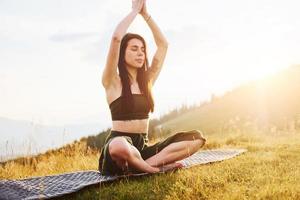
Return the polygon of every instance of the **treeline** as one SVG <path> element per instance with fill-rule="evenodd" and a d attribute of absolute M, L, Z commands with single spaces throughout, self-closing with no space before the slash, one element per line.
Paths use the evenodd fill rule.
<path fill-rule="evenodd" d="M 207 133 L 212 133 L 219 132 L 226 133 L 234 131 L 257 131 L 266 132 L 270 131 L 275 132 L 294 132 L 300 130 L 300 65 L 289 68 L 267 78 L 245 84 L 219 97 L 213 95 L 210 102 L 204 103 L 192 111 L 186 114 L 167 122 L 161 126 L 166 130 L 189 129 L 200 129 Z"/>
<path fill-rule="evenodd" d="M 149 135 L 149 139 L 150 141 L 154 139 L 156 139 L 157 135 L 155 132 L 155 127 L 165 122 L 177 117 L 182 114 L 186 113 L 196 108 L 198 106 L 196 105 L 188 106 L 184 104 L 182 104 L 180 108 L 177 108 L 162 116 L 158 119 L 151 119 L 149 122 L 149 129 L 148 131 Z M 94 136 L 89 136 L 81 139 L 86 141 L 89 148 L 98 149 L 100 149 L 103 145 L 108 134 L 109 134 L 110 130 L 111 129 L 107 129 L 102 131 L 98 134 Z M 166 131 L 165 131 L 164 135 L 168 134 L 170 132 Z"/>
<path fill-rule="evenodd" d="M 182 105 L 157 119 L 150 120 L 149 125 L 149 140 L 168 135 L 171 132 L 177 129 L 199 129 L 207 133 L 222 132 L 227 133 L 227 132 L 248 130 L 259 131 L 293 131 L 300 130 L 300 65 L 289 68 L 267 78 L 261 80 L 250 82 L 230 91 L 219 97 L 212 95 L 210 102 L 204 102 L 199 105 L 191 105 L 193 106 Z M 110 129 L 100 132 L 97 136 L 91 136 L 87 138 L 88 147 L 101 148 Z"/>
<path fill-rule="evenodd" d="M 200 106 L 195 104 L 190 106 L 183 104 L 178 108 L 176 108 L 158 118 L 159 119 L 151 119 L 149 122 L 149 140 L 155 139 L 158 137 L 156 129 L 158 126 L 168 121 L 178 117 L 195 109 Z M 171 130 L 164 130 L 164 135 L 167 135 L 170 131 Z"/>
<path fill-rule="evenodd" d="M 279 73 L 258 81 L 256 81 L 240 87 L 228 93 L 222 97 L 212 100 L 212 103 L 217 111 L 225 113 L 228 117 L 220 119 L 228 123 L 223 123 L 223 129 L 233 129 L 231 128 L 240 129 L 248 129 L 268 131 L 291 131 L 300 130 L 300 66 L 293 66 Z"/>
<path fill-rule="evenodd" d="M 106 129 L 108 130 L 105 130 L 101 132 L 95 136 L 89 136 L 85 138 L 82 138 L 82 140 L 86 141 L 88 149 L 89 148 L 96 149 L 100 150 L 104 144 L 105 142 L 105 140 L 108 135 L 110 131 L 110 129 Z"/>

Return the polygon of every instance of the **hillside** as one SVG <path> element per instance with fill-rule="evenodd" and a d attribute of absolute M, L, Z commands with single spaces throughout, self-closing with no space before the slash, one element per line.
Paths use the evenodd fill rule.
<path fill-rule="evenodd" d="M 209 140 L 203 149 L 226 148 L 247 148 L 248 152 L 233 159 L 221 162 L 199 166 L 184 170 L 179 170 L 175 172 L 142 177 L 137 179 L 125 179 L 84 189 L 76 193 L 58 198 L 61 199 L 154 199 L 168 199 L 172 200 L 187 199 L 229 199 L 300 199 L 300 156 L 299 152 L 300 144 L 300 136 L 299 132 L 294 134 L 283 134 L 266 132 L 265 134 L 253 133 L 254 132 L 238 133 L 234 131 L 224 137 L 220 134 L 209 135 Z M 0 179 L 15 178 L 22 178 L 85 170 L 97 170 L 98 164 L 99 152 L 87 148 L 84 140 L 70 146 L 45 154 L 33 159 L 25 159 L 8 162 L 4 164 L 0 164 Z"/>
<path fill-rule="evenodd" d="M 170 199 L 174 200 L 185 199 L 294 199 L 300 199 L 300 153 L 299 104 L 300 66 L 290 68 L 268 78 L 241 86 L 220 97 L 213 97 L 210 102 L 204 103 L 197 107 L 187 108 L 172 112 L 161 119 L 157 119 L 151 124 L 154 135 L 153 140 L 157 137 L 162 137 L 176 131 L 196 128 L 204 131 L 208 140 L 203 149 L 229 148 L 244 148 L 249 151 L 236 158 L 221 162 L 199 166 L 184 170 L 179 170 L 175 172 L 143 177 L 136 179 L 125 179 L 115 182 L 86 188 L 77 193 L 65 196 L 59 199 Z M 85 170 L 98 170 L 99 149 L 109 129 L 97 135 L 84 138 L 70 145 L 32 157 L 27 157 L 0 163 L 0 179 L 16 179 Z M 159 131 L 157 126 L 161 127 Z"/>
<path fill-rule="evenodd" d="M 202 103 L 200 106 L 189 106 L 183 105 L 179 108 L 171 111 L 158 119 L 151 119 L 149 125 L 149 140 L 155 140 L 159 138 L 163 138 L 167 135 L 183 130 L 198 129 L 209 135 L 216 133 L 224 134 L 237 131 L 241 132 L 245 131 L 264 132 L 268 131 L 277 132 L 292 132 L 300 129 L 300 91 L 300 65 L 295 65 L 276 74 L 260 80 L 250 82 L 234 89 L 218 97 L 213 95 L 210 101 Z M 95 136 L 89 136 L 87 142 L 88 146 L 92 148 L 101 148 L 109 131 L 110 130 L 106 130 Z"/>
<path fill-rule="evenodd" d="M 158 125 L 155 130 L 159 134 L 160 130 L 172 132 L 188 129 L 199 129 L 205 132 L 210 133 L 222 132 L 223 133 L 232 131 L 233 129 L 241 131 L 251 129 L 255 131 L 263 131 L 267 130 L 278 131 L 294 131 L 300 128 L 300 72 L 300 65 L 289 68 L 279 73 L 264 79 L 248 83 L 228 92 L 224 95 L 219 97 L 213 96 L 210 102 L 204 103 L 190 111 L 168 121 Z"/>

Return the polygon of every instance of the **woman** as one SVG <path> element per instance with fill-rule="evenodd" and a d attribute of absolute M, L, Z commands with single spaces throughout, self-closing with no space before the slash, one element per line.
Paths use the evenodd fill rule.
<path fill-rule="evenodd" d="M 102 174 L 109 175 L 123 175 L 121 174 L 144 172 L 153 173 L 165 170 L 182 167 L 182 163 L 176 162 L 191 155 L 204 145 L 206 141 L 198 130 L 179 132 L 168 138 L 151 146 L 147 145 L 147 137 L 149 117 L 149 112 L 154 110 L 154 102 L 152 97 L 151 90 L 161 70 L 167 51 L 168 43 L 146 8 L 146 0 L 132 0 L 132 11 L 119 23 L 114 32 L 112 38 L 105 68 L 103 72 L 102 80 L 112 117 L 112 128 L 102 149 L 99 161 L 99 169 Z M 152 31 L 157 48 L 150 67 L 148 67 L 147 49 L 144 39 L 139 35 L 126 32 L 129 26 L 138 14 L 142 16 Z"/>

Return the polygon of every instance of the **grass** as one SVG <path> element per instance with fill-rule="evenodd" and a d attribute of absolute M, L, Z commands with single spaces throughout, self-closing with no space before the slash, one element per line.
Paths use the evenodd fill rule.
<path fill-rule="evenodd" d="M 77 142 L 70 145 L 65 146 L 57 150 L 53 150 L 37 156 L 31 157 L 27 157 L 9 161 L 5 163 L 0 165 L 0 179 L 19 179 L 37 176 L 51 175 L 56 174 L 73 171 L 90 170 L 96 169 L 98 164 L 97 162 L 98 158 L 99 152 L 86 148 L 86 144 L 83 142 Z"/>
<path fill-rule="evenodd" d="M 96 186 L 89 187 L 78 192 L 59 199 L 164 199 L 168 200 L 191 199 L 300 199 L 300 133 L 291 134 L 287 133 L 249 133 L 214 134 L 206 135 L 208 142 L 204 149 L 223 148 L 247 148 L 248 152 L 232 159 L 216 163 L 198 166 L 173 172 L 136 178 L 124 179 L 110 183 L 106 183 Z M 97 169 L 99 152 L 89 150 L 87 151 L 83 143 L 78 143 L 66 150 L 55 151 L 46 155 L 41 155 L 33 161 L 11 161 L 5 164 L 0 167 L 0 178 L 22 178 L 34 176 L 54 174 L 72 171 Z"/>

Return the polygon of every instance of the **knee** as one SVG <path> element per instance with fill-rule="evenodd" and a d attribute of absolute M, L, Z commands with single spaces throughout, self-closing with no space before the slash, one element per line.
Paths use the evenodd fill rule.
<path fill-rule="evenodd" d="M 195 130 L 189 131 L 192 133 L 194 141 L 195 140 L 205 140 L 206 142 L 206 140 L 203 135 L 203 133 L 199 130 L 193 129 Z"/>
<path fill-rule="evenodd" d="M 130 155 L 130 149 L 128 143 L 125 138 L 119 137 L 115 137 L 109 144 L 109 152 L 112 158 L 114 159 L 118 159 L 127 160 Z"/>

